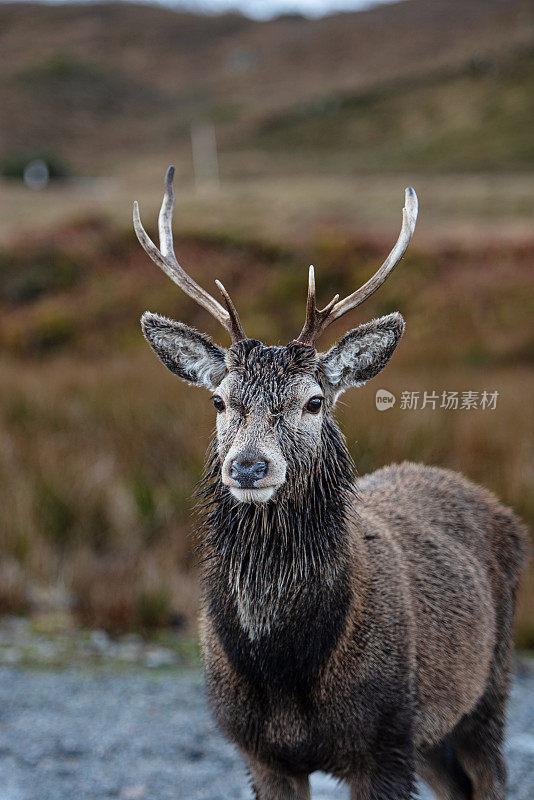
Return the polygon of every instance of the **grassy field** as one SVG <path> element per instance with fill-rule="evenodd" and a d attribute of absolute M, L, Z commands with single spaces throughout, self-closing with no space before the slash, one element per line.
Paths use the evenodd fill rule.
<path fill-rule="evenodd" d="M 400 81 L 396 80 L 352 94 L 346 92 L 296 107 L 263 122 L 257 134 L 257 143 L 269 150 L 316 154 L 316 161 L 330 166 L 343 163 L 345 169 L 376 172 L 395 168 L 444 171 L 519 169 L 529 168 L 534 158 L 534 146 L 526 121 L 534 116 L 534 50 L 528 46 L 498 60 L 490 57 L 471 60 L 459 67 L 446 68 Z"/>
<path fill-rule="evenodd" d="M 343 240 L 346 236 L 378 237 L 384 249 L 391 245 L 399 230 L 405 186 L 414 185 L 420 199 L 420 211 L 416 241 L 432 247 L 446 243 L 464 244 L 474 250 L 492 243 L 513 245 L 531 241 L 534 210 L 534 172 L 437 175 L 415 172 L 349 175 L 312 173 L 295 158 L 249 152 L 238 157 L 228 154 L 221 159 L 222 177 L 220 188 L 195 189 L 190 170 L 190 161 L 169 150 L 146 159 L 119 164 L 108 178 L 53 185 L 45 192 L 29 192 L 22 184 L 0 179 L 0 245 L 12 250 L 25 246 L 25 241 L 55 241 L 59 246 L 68 244 L 67 239 L 80 237 L 91 223 L 96 227 L 109 225 L 126 231 L 131 227 L 132 201 L 137 198 L 145 224 L 154 226 L 161 201 L 163 178 L 168 163 L 177 164 L 175 230 L 180 233 L 260 241 L 268 245 L 306 248 L 318 238 L 332 235 Z M 209 272 L 206 280 L 214 281 Z"/>
<path fill-rule="evenodd" d="M 141 338 L 137 320 L 145 307 L 172 315 L 223 338 L 206 315 L 183 296 L 151 265 L 130 232 L 95 219 L 61 226 L 1 254 L 0 337 L 2 380 L 0 396 L 1 609 L 14 611 L 66 607 L 83 623 L 112 630 L 147 629 L 181 619 L 194 626 L 197 596 L 193 514 L 189 498 L 202 469 L 203 455 L 213 427 L 213 412 L 206 393 L 182 385 L 156 361 Z M 372 385 L 346 395 L 338 415 L 361 474 L 391 461 L 408 459 L 455 468 L 490 488 L 533 524 L 534 427 L 529 400 L 534 389 L 533 292 L 531 273 L 534 242 L 436 242 L 430 247 L 423 236 L 390 280 L 351 323 L 399 308 L 407 319 L 407 335 L 388 369 Z M 207 285 L 216 274 L 231 288 L 247 331 L 269 342 L 288 341 L 300 327 L 304 308 L 306 263 L 317 263 L 319 296 L 348 290 L 371 274 L 391 243 L 380 234 L 364 236 L 341 227 L 310 226 L 298 247 L 282 236 L 276 244 L 274 227 L 268 240 L 210 232 L 181 233 L 176 244 L 181 258 Z M 485 391 L 499 391 L 496 410 L 401 409 L 401 392 Z M 534 644 L 534 585 L 530 576 L 523 595 L 519 635 L 523 644 Z M 378 413 L 374 400 L 376 388 L 386 388 L 399 398 L 395 409 Z M 344 330 L 338 324 L 329 339 Z"/>

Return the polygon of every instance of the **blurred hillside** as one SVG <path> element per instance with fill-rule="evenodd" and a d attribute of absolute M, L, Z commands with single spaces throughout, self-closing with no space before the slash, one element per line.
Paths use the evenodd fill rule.
<path fill-rule="evenodd" d="M 117 159 L 138 159 L 159 149 L 188 147 L 189 124 L 202 119 L 215 122 L 223 153 L 268 147 L 270 169 L 277 169 L 273 151 L 295 150 L 313 169 L 480 169 L 533 168 L 534 152 L 530 131 L 534 118 L 534 6 L 525 0 L 407 0 L 401 3 L 311 21 L 294 15 L 260 23 L 237 15 L 206 17 L 141 4 L 109 3 L 42 5 L 28 3 L 0 5 L 0 104 L 3 122 L 0 131 L 0 159 L 39 149 L 54 152 L 78 172 L 89 174 L 112 167 Z M 241 158 L 233 168 L 246 168 Z"/>
<path fill-rule="evenodd" d="M 534 7 L 520 0 L 407 0 L 401 3 L 312 21 L 295 16 L 259 23 L 235 15 L 204 17 L 141 4 L 0 4 L 0 171 L 33 155 L 46 154 L 70 176 L 35 192 L 16 179 L 0 178 L 0 612 L 57 613 L 113 632 L 186 622 L 194 626 L 197 590 L 191 495 L 214 424 L 208 394 L 185 386 L 158 364 L 141 337 L 138 318 L 146 308 L 181 319 L 225 342 L 210 317 L 172 286 L 141 250 L 131 228 L 132 199 L 138 198 L 146 228 L 154 233 L 166 165 L 177 163 L 176 250 L 186 269 L 208 289 L 219 276 L 235 298 L 246 330 L 269 343 L 288 341 L 303 325 L 307 264 L 316 264 L 319 299 L 350 291 L 373 274 L 398 233 L 404 185 L 416 186 L 422 209 L 414 242 L 389 282 L 346 322 L 347 326 L 398 308 L 407 320 L 407 334 L 385 373 L 370 385 L 346 395 L 338 413 L 360 473 L 403 458 L 452 467 L 492 489 L 534 528 L 534 419 L 531 412 L 534 383 L 534 144 Z M 394 392 L 499 391 L 496 410 L 391 410 L 379 414 L 373 398 L 378 387 Z M 189 125 L 202 121 L 214 123 L 219 149 L 221 185 L 194 186 Z M 522 590 L 518 641 L 534 647 L 534 568 Z M 333 324 L 324 346 L 345 329 Z"/>

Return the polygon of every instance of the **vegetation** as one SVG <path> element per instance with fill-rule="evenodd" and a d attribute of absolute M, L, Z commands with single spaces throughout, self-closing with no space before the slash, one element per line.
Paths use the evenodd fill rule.
<path fill-rule="evenodd" d="M 44 149 L 60 153 L 76 172 L 92 174 L 115 163 L 172 147 L 185 159 L 190 157 L 189 125 L 208 118 L 216 124 L 220 150 L 226 154 L 269 148 L 272 168 L 283 166 L 278 156 L 291 151 L 312 170 L 429 170 L 490 170 L 533 168 L 534 154 L 530 133 L 534 120 L 533 90 L 534 76 L 532 9 L 527 0 L 510 0 L 506 3 L 483 0 L 407 0 L 402 3 L 313 21 L 290 15 L 264 24 L 233 15 L 201 16 L 160 7 L 126 3 L 106 3 L 46 5 L 3 4 L 0 8 L 1 52 L 0 106 L 9 122 L 0 138 L 0 159 Z"/>
<path fill-rule="evenodd" d="M 34 263 L 75 263 L 76 284 L 52 280 L 38 292 L 20 299 L 4 292 L 1 305 L 0 340 L 3 381 L 0 390 L 0 499 L 1 609 L 23 611 L 46 603 L 66 604 L 81 622 L 114 631 L 160 627 L 181 615 L 194 626 L 196 603 L 194 524 L 190 496 L 199 474 L 214 420 L 208 398 L 183 385 L 161 367 L 142 340 L 137 321 L 146 306 L 214 332 L 211 319 L 179 293 L 170 291 L 165 279 L 147 262 L 133 235 L 116 234 L 101 223 L 95 250 L 92 224 L 80 229 L 76 247 L 57 244 L 2 256 L 6 264 L 18 258 L 30 272 Z M 342 424 L 360 473 L 405 458 L 453 467 L 493 489 L 532 525 L 534 521 L 531 487 L 534 464 L 532 416 L 525 399 L 534 388 L 534 342 L 530 339 L 534 300 L 529 273 L 533 250 L 522 247 L 418 249 L 416 245 L 398 273 L 366 304 L 366 318 L 400 308 L 408 320 L 406 339 L 379 382 L 346 396 L 340 410 Z M 182 236 L 176 245 L 183 259 L 202 275 L 216 262 L 219 275 L 232 290 L 247 329 L 268 341 L 287 341 L 302 325 L 305 270 L 299 267 L 313 259 L 318 265 L 318 296 L 349 290 L 373 271 L 387 245 L 330 231 L 296 251 L 228 237 Z M 496 411 L 404 410 L 399 407 L 402 391 L 499 391 Z M 521 642 L 534 644 L 534 610 L 526 597 L 520 625 Z M 378 413 L 373 402 L 376 388 L 387 388 L 399 398 L 394 410 Z"/>
<path fill-rule="evenodd" d="M 337 160 L 345 159 L 346 168 L 374 171 L 393 169 L 444 170 L 488 170 L 533 168 L 534 148 L 528 120 L 534 120 L 534 50 L 528 48 L 499 59 L 485 58 L 472 60 L 456 69 L 445 69 L 407 80 L 395 81 L 355 94 L 331 96 L 263 121 L 255 145 L 282 151 L 292 150 L 336 154 Z"/>

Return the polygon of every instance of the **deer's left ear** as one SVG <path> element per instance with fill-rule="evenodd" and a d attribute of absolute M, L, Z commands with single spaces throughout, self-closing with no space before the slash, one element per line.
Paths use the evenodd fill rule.
<path fill-rule="evenodd" d="M 363 324 L 349 332 L 327 352 L 318 356 L 319 363 L 322 367 L 327 381 L 336 397 L 347 388 L 362 385 L 379 373 L 387 364 L 403 334 L 405 325 L 401 315 L 396 312 Z"/>

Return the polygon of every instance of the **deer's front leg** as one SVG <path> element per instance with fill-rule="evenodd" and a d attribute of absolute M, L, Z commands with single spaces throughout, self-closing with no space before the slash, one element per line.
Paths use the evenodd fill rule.
<path fill-rule="evenodd" d="M 399 710 L 386 718 L 383 725 L 375 733 L 372 744 L 366 754 L 361 754 L 357 762 L 357 768 L 349 781 L 351 789 L 350 800 L 412 800 L 415 796 L 416 773 L 415 768 L 415 750 L 412 734 L 412 724 L 402 711 Z"/>
<path fill-rule="evenodd" d="M 256 800 L 310 800 L 310 792 L 308 776 L 293 777 L 277 771 L 258 762 L 249 761 L 249 768 Z"/>
<path fill-rule="evenodd" d="M 399 752 L 392 754 L 391 759 L 382 757 L 379 763 L 375 762 L 375 766 L 363 770 L 352 777 L 349 781 L 351 791 L 350 800 L 412 800 L 415 795 L 415 772 L 412 758 L 408 755 L 404 758 Z"/>
<path fill-rule="evenodd" d="M 350 800 L 411 800 L 415 797 L 412 778 L 399 784 L 392 782 L 388 776 L 385 776 L 376 783 L 371 782 L 370 787 L 362 783 L 360 778 L 354 780 L 350 782 Z"/>

